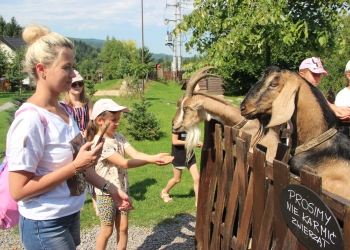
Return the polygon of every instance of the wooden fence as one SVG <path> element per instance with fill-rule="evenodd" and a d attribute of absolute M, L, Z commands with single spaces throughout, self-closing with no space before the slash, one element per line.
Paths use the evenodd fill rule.
<path fill-rule="evenodd" d="M 283 144 L 279 145 L 276 158 L 272 164 L 265 161 L 266 148 L 260 145 L 255 148 L 253 154 L 248 152 L 251 139 L 251 135 L 244 133 L 238 137 L 240 131 L 227 126 L 223 127 L 211 120 L 205 124 L 205 137 L 202 151 L 200 180 L 195 237 L 197 249 L 260 249 L 308 249 L 296 237 L 289 228 L 282 214 L 280 206 L 280 192 L 288 184 L 298 184 L 308 187 L 321 197 L 333 213 L 340 226 L 344 242 L 343 249 L 350 249 L 350 216 L 349 201 L 326 191 L 321 191 L 321 178 L 309 168 L 303 168 L 300 177 L 290 173 L 287 163 L 290 148 Z"/>

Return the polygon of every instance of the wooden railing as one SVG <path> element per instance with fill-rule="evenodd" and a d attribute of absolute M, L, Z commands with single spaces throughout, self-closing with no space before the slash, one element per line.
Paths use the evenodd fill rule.
<path fill-rule="evenodd" d="M 287 184 L 299 184 L 307 187 L 320 196 L 334 214 L 341 228 L 344 244 L 342 249 L 350 249 L 350 201 L 321 189 L 322 179 L 313 171 L 307 167 L 303 168 L 299 177 L 290 173 L 287 163 L 289 154 L 289 147 L 283 144 L 279 145 L 276 157 L 273 163 L 266 162 L 265 157 L 266 148 L 260 145 L 255 146 L 253 154 L 248 152 L 251 139 L 251 135 L 239 131 L 230 127 L 219 125 L 212 121 L 205 123 L 204 145 L 202 151 L 199 193 L 195 237 L 197 249 L 307 249 L 290 230 L 282 214 L 280 206 L 280 193 Z"/>

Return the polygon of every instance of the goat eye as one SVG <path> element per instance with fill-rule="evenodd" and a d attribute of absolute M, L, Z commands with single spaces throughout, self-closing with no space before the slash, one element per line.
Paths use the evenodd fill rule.
<path fill-rule="evenodd" d="M 269 85 L 269 87 L 274 88 L 276 88 L 278 85 L 279 84 L 275 81 L 271 82 Z"/>

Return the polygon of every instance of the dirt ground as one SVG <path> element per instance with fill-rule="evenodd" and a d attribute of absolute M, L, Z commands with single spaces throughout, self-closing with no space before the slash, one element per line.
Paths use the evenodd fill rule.
<path fill-rule="evenodd" d="M 123 82 L 119 90 L 99 90 L 96 92 L 95 92 L 94 96 L 118 96 L 126 93 L 126 81 L 123 81 Z"/>
<path fill-rule="evenodd" d="M 97 90 L 99 91 L 95 92 L 94 96 L 119 96 L 120 94 L 120 90 Z"/>

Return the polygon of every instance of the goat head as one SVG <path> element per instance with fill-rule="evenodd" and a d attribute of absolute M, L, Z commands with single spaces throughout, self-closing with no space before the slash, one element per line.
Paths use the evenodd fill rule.
<path fill-rule="evenodd" d="M 273 66 L 266 69 L 262 78 L 251 88 L 240 106 L 242 115 L 248 119 L 253 119 L 258 118 L 261 124 L 267 128 L 276 126 L 287 122 L 293 115 L 295 108 L 295 104 L 294 99 L 299 86 L 294 79 L 296 74 L 286 71 L 281 71 L 277 66 Z"/>

